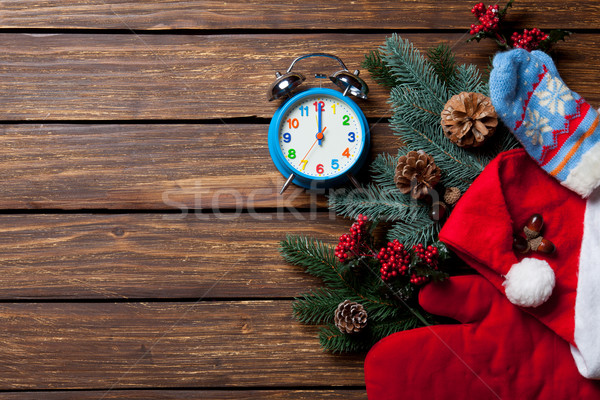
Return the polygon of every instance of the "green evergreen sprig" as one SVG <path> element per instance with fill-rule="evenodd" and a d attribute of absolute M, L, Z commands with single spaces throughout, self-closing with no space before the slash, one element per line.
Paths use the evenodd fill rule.
<path fill-rule="evenodd" d="M 386 87 L 390 88 L 395 86 L 400 83 L 392 74 L 389 68 L 381 58 L 380 50 L 373 50 L 365 55 L 365 59 L 362 64 L 363 68 L 367 69 L 370 73 L 371 77 L 379 84 Z"/>
<path fill-rule="evenodd" d="M 296 298 L 293 304 L 293 314 L 301 323 L 320 325 L 319 340 L 323 348 L 334 353 L 366 351 L 379 340 L 392 333 L 434 323 L 434 318 L 419 307 L 415 299 L 417 288 L 404 286 L 396 287 L 385 283 L 381 280 L 379 270 L 381 266 L 374 256 L 357 257 L 345 263 L 337 261 L 333 247 L 314 239 L 297 236 L 289 236 L 281 243 L 280 252 L 287 261 L 304 267 L 307 272 L 322 279 L 325 287 L 313 290 Z M 336 307 L 345 300 L 361 303 L 368 313 L 368 323 L 366 328 L 358 334 L 350 335 L 340 332 L 333 322 Z M 443 271 L 418 270 L 421 276 L 426 276 L 433 280 L 443 280 L 447 275 Z M 440 252 L 445 258 L 448 253 L 440 243 Z M 413 259 L 415 271 L 419 268 L 418 259 Z M 373 238 L 370 234 L 366 240 L 371 242 Z"/>
<path fill-rule="evenodd" d="M 426 53 L 428 59 L 432 65 L 437 76 L 441 80 L 448 86 L 450 84 L 455 81 L 457 63 L 454 55 L 450 47 L 446 44 L 440 44 L 438 46 L 428 49 Z"/>

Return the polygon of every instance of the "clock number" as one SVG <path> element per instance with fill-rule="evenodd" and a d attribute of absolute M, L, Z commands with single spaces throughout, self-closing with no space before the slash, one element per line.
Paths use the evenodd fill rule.
<path fill-rule="evenodd" d="M 315 106 L 315 111 L 318 112 L 320 107 L 322 112 L 324 111 L 325 103 L 322 101 L 316 101 L 312 104 Z"/>
<path fill-rule="evenodd" d="M 293 128 L 295 128 L 294 129 L 299 127 L 299 122 L 297 118 L 292 118 L 294 119 L 288 119 L 287 121 L 290 129 Z"/>
<path fill-rule="evenodd" d="M 283 139 L 284 143 L 289 143 L 291 140 L 291 134 L 287 132 L 283 134 Z"/>
<path fill-rule="evenodd" d="M 336 112 L 336 104 L 332 104 L 333 114 L 337 113 Z"/>
<path fill-rule="evenodd" d="M 339 168 L 339 164 L 338 159 L 332 159 L 331 166 L 333 170 L 334 168 L 334 170 Z"/>
<path fill-rule="evenodd" d="M 355 133 L 353 132 L 349 132 L 348 135 L 348 141 L 350 142 L 354 142 L 355 140 Z"/>
<path fill-rule="evenodd" d="M 349 123 L 350 117 L 348 115 L 344 115 L 343 118 L 343 124 L 344 126 L 348 126 L 350 125 Z"/>
<path fill-rule="evenodd" d="M 316 172 L 319 174 L 323 174 L 324 170 L 324 168 L 323 164 L 318 164 L 316 167 Z"/>
<path fill-rule="evenodd" d="M 296 157 L 296 153 L 295 149 L 289 149 L 288 154 L 288 158 L 293 159 L 297 158 Z"/>
<path fill-rule="evenodd" d="M 344 156 L 348 158 L 350 158 L 350 155 L 349 148 L 346 148 L 342 154 Z"/>
<path fill-rule="evenodd" d="M 301 160 L 300 163 L 302 165 L 301 167 L 301 171 L 305 171 L 304 170 L 306 167 L 308 161 L 306 160 Z"/>
<path fill-rule="evenodd" d="M 301 116 L 309 116 L 309 109 L 307 105 L 305 106 L 300 106 Z"/>

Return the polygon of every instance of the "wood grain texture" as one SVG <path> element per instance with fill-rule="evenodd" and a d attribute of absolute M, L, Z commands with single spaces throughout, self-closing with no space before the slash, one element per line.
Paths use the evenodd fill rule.
<path fill-rule="evenodd" d="M 358 69 L 366 51 L 381 44 L 384 35 L 219 35 L 215 36 L 137 35 L 82 35 L 64 34 L 48 35 L 4 34 L 0 36 L 0 46 L 4 49 L 0 56 L 0 115 L 6 120 L 31 119 L 49 121 L 54 120 L 169 119 L 213 119 L 233 117 L 271 117 L 279 102 L 267 102 L 266 93 L 278 70 L 285 70 L 296 55 L 316 50 L 337 53 L 343 48 L 345 61 L 350 69 Z M 369 116 L 387 115 L 386 92 L 370 81 L 373 94 L 370 101 L 361 103 Z M 306 63 L 303 70 L 310 71 L 312 67 L 323 64 L 322 58 Z M 331 60 L 324 71 L 332 73 L 339 69 L 339 65 Z M 422 37 L 420 43 L 425 44 L 426 37 Z M 313 77 L 312 85 L 319 85 Z"/>
<path fill-rule="evenodd" d="M 123 399 L 138 400 L 367 400 L 365 389 L 300 390 L 177 390 L 108 390 L 102 391 L 43 391 L 30 393 L 24 392 L 5 392 L 0 396 L 4 400 L 101 400 L 119 400 Z"/>
<path fill-rule="evenodd" d="M 285 180 L 271 161 L 267 145 L 267 125 L 230 124 L 186 125 L 33 125 L 0 125 L 0 168 L 3 172 L 0 178 L 0 209 L 126 209 L 171 210 L 205 209 L 209 211 L 232 210 L 258 210 L 262 208 L 306 208 L 327 206 L 323 195 L 311 194 L 293 184 L 281 197 L 279 191 Z M 372 154 L 396 151 L 399 139 L 392 134 L 388 124 L 372 123 Z"/>
<path fill-rule="evenodd" d="M 240 0 L 223 2 L 213 1 L 144 0 L 140 1 L 108 0 L 90 0 L 83 2 L 75 2 L 64 0 L 31 1 L 19 0 L 3 0 L 0 23 L 0 28 L 40 28 L 151 29 L 155 30 L 184 29 L 361 29 L 460 29 L 466 31 L 475 20 L 469 11 L 475 3 L 471 0 L 461 0 L 441 3 L 433 0 L 407 1 L 367 0 L 352 3 L 293 0 L 264 0 L 250 3 Z M 592 1 L 576 3 L 556 0 L 536 1 L 522 1 L 517 2 L 509 14 L 508 22 L 517 22 L 523 27 L 557 28 L 561 27 L 570 29 L 596 27 L 600 22 L 600 5 Z"/>
<path fill-rule="evenodd" d="M 306 274 L 303 268 L 287 264 L 278 253 L 279 243 L 289 233 L 320 238 L 327 243 L 336 244 L 339 236 L 349 228 L 350 222 L 326 213 L 306 213 L 301 214 L 281 213 L 208 215 L 146 214 L 112 215 L 0 215 L 0 299 L 195 298 L 214 298 L 293 297 L 322 285 L 321 281 Z"/>
<path fill-rule="evenodd" d="M 0 390 L 29 389 L 69 389 L 171 387 L 259 388 L 293 386 L 297 388 L 315 386 L 364 386 L 362 367 L 364 355 L 342 356 L 323 353 L 315 337 L 317 328 L 300 325 L 292 320 L 290 301 L 248 301 L 243 302 L 157 303 L 16 303 L 0 304 L 1 341 Z"/>
<path fill-rule="evenodd" d="M 0 114 L 4 120 L 45 120 L 184 119 L 214 119 L 234 117 L 271 117 L 279 102 L 266 102 L 266 90 L 273 80 L 275 70 L 285 70 L 294 56 L 313 51 L 321 51 L 340 54 L 350 69 L 359 68 L 365 53 L 383 43 L 385 35 L 367 34 L 210 35 L 206 36 L 176 35 L 100 35 L 66 34 L 46 35 L 0 34 L 0 75 Z M 580 34 L 568 41 L 568 51 L 558 57 L 565 82 L 592 102 L 600 102 L 600 97 L 593 84 L 600 80 L 600 72 L 596 67 L 600 52 L 600 39 L 598 35 Z M 439 34 L 425 33 L 404 35 L 422 49 L 444 42 L 452 46 L 460 60 L 475 63 L 484 68 L 495 49 L 489 41 L 465 44 L 466 36 L 459 34 Z M 359 102 L 368 117 L 389 116 L 388 91 L 376 84 L 364 73 L 365 78 L 371 87 L 370 100 Z M 323 64 L 322 59 L 309 59 L 300 69 L 309 76 L 311 72 L 334 72 L 339 66 L 334 62 Z M 317 86 L 314 77 L 304 87 Z"/>
<path fill-rule="evenodd" d="M 0 34 L 0 75 L 0 114 L 4 120 L 32 119 L 36 120 L 185 119 L 213 119 L 233 117 L 271 117 L 279 103 L 266 101 L 266 92 L 277 70 L 285 70 L 294 56 L 316 50 L 340 54 L 350 69 L 359 68 L 366 52 L 380 45 L 385 35 L 324 34 L 300 35 L 229 35 L 204 36 L 176 35 L 100 35 L 62 34 L 50 35 Z M 426 47 L 445 40 L 457 45 L 459 54 L 469 51 L 482 51 L 473 60 L 485 63 L 490 52 L 485 50 L 483 45 L 465 44 L 462 35 L 444 35 L 423 34 L 410 36 L 418 46 Z M 370 100 L 360 102 L 369 117 L 388 115 L 387 92 L 365 75 L 372 90 Z M 332 60 L 324 65 L 322 59 L 313 59 L 298 67 L 306 73 L 313 71 L 333 73 L 340 67 Z M 311 85 L 318 85 L 313 77 Z"/>

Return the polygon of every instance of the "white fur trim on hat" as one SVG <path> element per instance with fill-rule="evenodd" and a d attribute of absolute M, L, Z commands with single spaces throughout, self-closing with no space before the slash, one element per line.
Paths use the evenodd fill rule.
<path fill-rule="evenodd" d="M 577 347 L 571 345 L 571 350 L 578 369 L 583 376 L 590 379 L 600 379 L 600 289 L 600 273 L 597 262 L 600 258 L 600 232 L 598 228 L 600 223 L 600 191 L 594 191 L 587 202 L 584 220 L 584 226 L 578 271 L 578 282 L 575 306 L 574 340 Z"/>
<path fill-rule="evenodd" d="M 512 266 L 506 275 L 503 284 L 507 298 L 513 304 L 525 307 L 536 307 L 547 301 L 551 295 L 555 284 L 555 273 L 546 261 L 533 258 L 526 258 Z"/>

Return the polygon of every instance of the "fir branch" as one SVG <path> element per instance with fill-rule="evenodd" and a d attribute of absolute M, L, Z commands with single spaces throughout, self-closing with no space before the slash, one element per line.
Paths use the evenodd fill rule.
<path fill-rule="evenodd" d="M 372 345 L 371 340 L 365 340 L 365 333 L 352 335 L 341 333 L 335 325 L 330 324 L 325 327 L 322 327 L 319 332 L 319 341 L 323 349 L 331 351 L 332 353 L 357 352 L 367 351 Z"/>
<path fill-rule="evenodd" d="M 424 110 L 425 106 L 423 97 L 425 94 L 412 90 L 407 90 L 401 87 L 392 89 L 391 101 L 395 104 L 394 114 L 391 120 L 391 124 L 396 134 L 400 136 L 406 147 L 402 152 L 423 150 L 434 158 L 435 162 L 443 170 L 442 181 L 446 186 L 455 186 L 465 191 L 474 179 L 480 174 L 484 167 L 472 153 L 451 143 L 443 134 L 439 114 L 433 116 L 428 112 Z"/>
<path fill-rule="evenodd" d="M 445 83 L 447 87 L 454 81 L 456 70 L 456 61 L 453 53 L 449 46 L 444 43 L 427 50 L 427 57 L 435 72 L 441 81 Z"/>
<path fill-rule="evenodd" d="M 360 189 L 342 189 L 331 192 L 329 196 L 329 208 L 334 210 L 338 214 L 355 219 L 360 214 L 366 215 L 372 219 L 381 219 L 387 221 L 410 219 L 414 218 L 427 212 L 427 207 L 423 204 L 414 200 L 408 195 L 403 194 L 395 188 L 382 188 L 376 185 L 371 184 Z"/>
<path fill-rule="evenodd" d="M 356 352 L 368 351 L 374 344 L 385 337 L 398 332 L 421 327 L 432 324 L 434 320 L 432 316 L 419 308 L 406 313 L 396 320 L 390 320 L 382 322 L 374 322 L 370 319 L 364 331 L 354 335 L 342 334 L 333 323 L 319 329 L 319 340 L 323 349 L 333 353 Z"/>
<path fill-rule="evenodd" d="M 380 50 L 372 50 L 370 53 L 365 55 L 365 59 L 362 64 L 362 67 L 368 70 L 373 78 L 377 83 L 390 88 L 395 86 L 399 84 L 399 81 L 396 80 L 392 74 L 389 67 L 384 62 L 381 58 Z"/>
<path fill-rule="evenodd" d="M 397 223 L 388 231 L 387 236 L 389 241 L 396 239 L 407 247 L 409 248 L 420 243 L 429 244 L 436 242 L 440 227 L 438 223 L 426 216 L 421 218 L 410 221 L 401 221 Z"/>
<path fill-rule="evenodd" d="M 374 324 L 370 326 L 371 330 L 372 342 L 375 342 L 384 338 L 385 337 L 397 332 L 404 331 L 421 327 L 425 326 L 421 320 L 417 316 L 413 314 L 409 314 L 404 318 L 399 320 Z M 431 320 L 431 318 L 426 312 L 421 312 L 427 317 L 425 318 Z"/>
<path fill-rule="evenodd" d="M 288 235 L 285 240 L 280 242 L 280 252 L 285 260 L 292 264 L 304 267 L 309 274 L 321 278 L 330 288 L 346 288 L 347 285 L 342 278 L 340 271 L 342 267 L 335 255 L 332 248 L 315 239 L 306 237 Z"/>
<path fill-rule="evenodd" d="M 456 76 L 454 81 L 449 85 L 449 89 L 452 94 L 457 94 L 463 92 L 476 92 L 486 94 L 488 93 L 487 84 L 483 82 L 481 74 L 477 67 L 471 64 L 469 65 L 461 64 L 456 69 Z"/>
<path fill-rule="evenodd" d="M 325 288 L 321 288 L 310 292 L 295 300 L 292 306 L 294 315 L 300 322 L 307 324 L 315 324 L 332 323 L 333 321 L 335 310 L 340 303 L 346 300 L 345 293 L 339 291 L 333 291 Z"/>
<path fill-rule="evenodd" d="M 378 155 L 373 161 L 370 166 L 372 178 L 377 185 L 384 190 L 392 190 L 396 189 L 396 185 L 394 181 L 395 177 L 395 169 L 398 161 L 398 157 L 385 153 Z"/>
<path fill-rule="evenodd" d="M 351 276 L 352 272 L 348 271 L 348 267 L 339 263 L 332 248 L 315 239 L 288 235 L 286 240 L 282 241 L 280 251 L 286 261 L 304 267 L 308 273 L 321 278 L 330 289 L 341 290 L 338 296 L 363 304 L 374 318 L 382 319 L 396 316 L 399 311 L 398 304 L 383 298 L 375 293 L 379 286 L 375 284 L 378 276 L 372 269 L 364 280 L 355 279 Z"/>
<path fill-rule="evenodd" d="M 390 70 L 395 79 L 399 81 L 400 85 L 408 88 L 420 90 L 426 93 L 432 101 L 437 101 L 442 107 L 445 103 L 448 95 L 444 82 L 439 79 L 432 66 L 420 52 L 413 45 L 410 41 L 403 39 L 395 33 L 390 37 L 386 38 L 386 43 L 381 47 L 382 58 Z"/>

